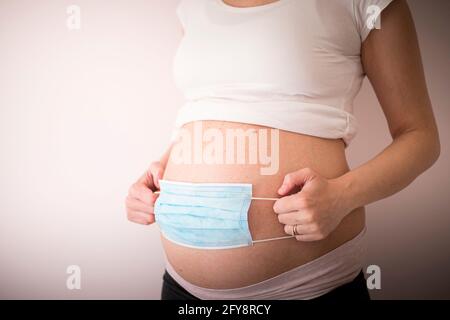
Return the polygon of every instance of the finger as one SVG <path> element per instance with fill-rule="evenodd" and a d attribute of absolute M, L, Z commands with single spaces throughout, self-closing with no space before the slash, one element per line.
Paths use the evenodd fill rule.
<path fill-rule="evenodd" d="M 163 172 L 164 171 L 162 165 L 158 162 L 153 162 L 145 173 L 138 179 L 137 183 L 143 184 L 149 188 L 153 190 L 155 190 L 156 187 L 159 188 L 159 181 L 157 182 L 154 181 L 159 179 L 157 177 L 162 178 Z"/>
<path fill-rule="evenodd" d="M 305 213 L 297 211 L 293 212 L 280 214 L 277 216 L 280 223 L 287 225 L 294 225 L 307 224 L 311 223 L 311 219 L 309 215 L 306 213 Z"/>
<path fill-rule="evenodd" d="M 317 234 L 313 233 L 311 234 L 302 234 L 295 236 L 296 240 L 301 241 L 308 242 L 317 241 L 323 239 Z"/>
<path fill-rule="evenodd" d="M 130 209 L 127 213 L 128 220 L 133 222 L 145 225 L 147 225 L 155 222 L 154 214 L 149 214 L 142 212 L 131 210 Z"/>
<path fill-rule="evenodd" d="M 316 174 L 312 169 L 308 168 L 304 168 L 297 171 L 290 173 L 286 175 L 281 186 L 277 192 L 281 195 L 286 195 L 292 190 L 297 187 L 301 187 L 316 176 Z"/>
<path fill-rule="evenodd" d="M 150 205 L 132 197 L 128 196 L 126 199 L 126 205 L 128 209 L 132 210 L 139 211 L 149 214 L 153 214 L 154 212 L 154 206 L 152 205 Z"/>
<path fill-rule="evenodd" d="M 156 188 L 160 189 L 159 180 L 163 178 L 163 173 L 164 171 L 162 166 L 158 163 L 159 164 L 155 164 L 150 167 L 150 171 L 152 178 L 153 183 L 156 187 Z"/>
<path fill-rule="evenodd" d="M 129 196 L 138 200 L 148 205 L 153 205 L 157 198 L 157 195 L 152 192 L 146 185 L 138 183 L 136 183 L 130 188 L 129 192 Z"/>
<path fill-rule="evenodd" d="M 155 186 L 153 182 L 153 178 L 149 169 L 136 181 L 136 184 L 140 184 L 145 186 L 150 189 L 155 189 Z"/>
<path fill-rule="evenodd" d="M 311 225 L 307 225 L 297 224 L 296 227 L 296 235 L 301 235 L 312 234 L 313 227 Z M 285 225 L 284 228 L 284 232 L 289 235 L 294 235 L 294 225 Z"/>
<path fill-rule="evenodd" d="M 299 198 L 298 194 L 293 194 L 295 195 L 285 196 L 275 201 L 273 208 L 274 212 L 278 214 L 294 212 L 294 211 L 298 211 L 299 208 L 300 210 L 299 202 Z"/>

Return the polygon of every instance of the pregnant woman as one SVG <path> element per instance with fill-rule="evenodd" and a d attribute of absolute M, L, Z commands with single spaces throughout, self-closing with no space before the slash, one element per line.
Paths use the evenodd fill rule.
<path fill-rule="evenodd" d="M 403 0 L 182 0 L 176 10 L 185 32 L 173 65 L 177 85 L 182 89 L 187 101 L 178 114 L 173 140 L 167 152 L 130 188 L 126 203 L 129 220 L 140 224 L 159 224 L 166 260 L 166 271 L 163 277 L 162 299 L 369 299 L 362 268 L 365 232 L 365 205 L 389 196 L 403 189 L 437 160 L 440 152 L 440 143 L 430 100 L 427 91 L 415 29 L 407 3 Z M 374 88 L 389 126 L 393 142 L 370 161 L 350 171 L 344 151 L 357 132 L 357 124 L 352 112 L 352 103 L 366 74 Z"/>

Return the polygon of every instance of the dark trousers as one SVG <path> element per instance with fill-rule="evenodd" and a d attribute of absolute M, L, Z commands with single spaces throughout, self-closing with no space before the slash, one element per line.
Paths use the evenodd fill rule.
<path fill-rule="evenodd" d="M 312 300 L 323 301 L 340 301 L 344 300 L 361 301 L 368 301 L 370 298 L 363 272 L 361 271 L 355 279 L 351 282 L 343 285 L 321 296 Z M 161 295 L 161 300 L 201 300 L 192 295 L 179 285 L 166 271 L 163 276 L 163 283 Z"/>

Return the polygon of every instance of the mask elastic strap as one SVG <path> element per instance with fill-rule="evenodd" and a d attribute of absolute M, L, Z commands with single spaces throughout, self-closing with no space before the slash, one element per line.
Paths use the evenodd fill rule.
<path fill-rule="evenodd" d="M 296 236 L 290 235 L 288 236 L 284 236 L 272 238 L 259 240 L 252 240 L 252 243 L 260 243 L 265 242 L 278 240 L 289 239 L 294 237 Z"/>
<path fill-rule="evenodd" d="M 276 201 L 280 198 L 272 198 L 256 197 L 251 197 L 252 200 L 259 200 L 272 201 Z"/>

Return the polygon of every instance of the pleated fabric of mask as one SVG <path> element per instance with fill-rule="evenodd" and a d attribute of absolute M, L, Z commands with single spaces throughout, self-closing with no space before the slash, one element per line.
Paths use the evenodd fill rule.
<path fill-rule="evenodd" d="M 253 243 L 248 224 L 248 212 L 252 197 L 252 185 L 236 183 L 191 183 L 159 180 L 161 191 L 154 208 L 155 218 L 164 237 L 173 242 L 184 246 L 205 249 L 225 249 L 252 245 Z"/>

